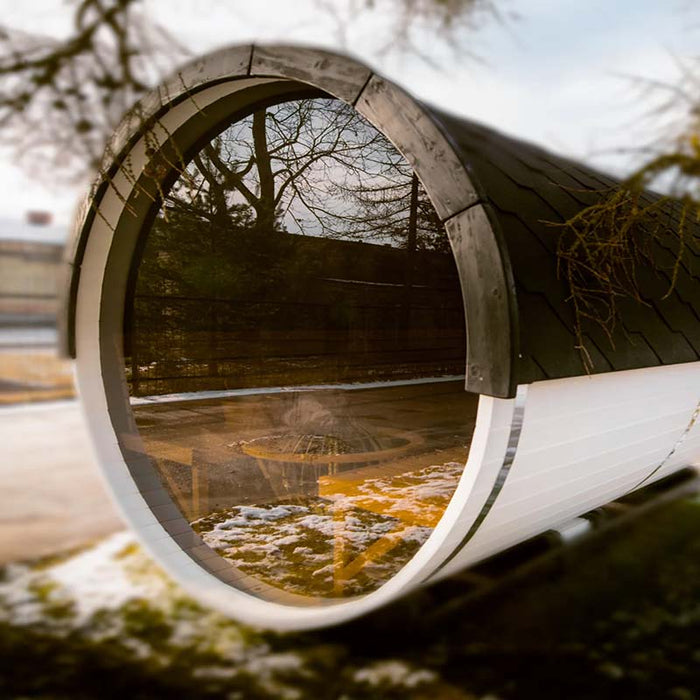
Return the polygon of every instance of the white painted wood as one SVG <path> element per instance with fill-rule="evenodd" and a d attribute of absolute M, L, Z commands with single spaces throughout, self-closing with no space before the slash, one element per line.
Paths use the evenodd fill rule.
<path fill-rule="evenodd" d="M 552 531 L 564 542 L 571 542 L 581 538 L 591 531 L 592 525 L 590 521 L 581 517 L 576 517 L 552 528 Z"/>
<path fill-rule="evenodd" d="M 440 578 L 613 500 L 642 485 L 646 485 L 700 459 L 700 432 L 697 423 L 689 427 L 700 400 L 700 362 L 643 369 L 534 383 L 529 387 L 522 435 L 513 467 L 499 498 L 474 538 L 436 578 Z M 684 439 L 664 467 L 650 477 L 684 434 Z"/>

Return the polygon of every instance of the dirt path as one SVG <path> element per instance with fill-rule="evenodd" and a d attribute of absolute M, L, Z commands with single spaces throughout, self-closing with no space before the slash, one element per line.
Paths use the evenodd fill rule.
<path fill-rule="evenodd" d="M 50 555 L 64 551 L 118 530 L 124 527 L 104 487 L 92 454 L 86 428 L 78 405 L 74 400 L 0 408 L 0 564 Z"/>

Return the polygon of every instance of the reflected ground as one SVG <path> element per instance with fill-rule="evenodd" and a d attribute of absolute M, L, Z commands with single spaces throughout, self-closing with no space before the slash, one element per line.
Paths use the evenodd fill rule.
<path fill-rule="evenodd" d="M 143 402 L 133 408 L 146 453 L 153 459 L 170 495 L 206 543 L 245 572 L 290 592 L 314 596 L 343 596 L 361 594 L 385 582 L 416 553 L 437 524 L 464 469 L 479 397 L 463 391 L 463 378 L 450 381 L 314 391 L 252 394 L 183 402 Z"/>

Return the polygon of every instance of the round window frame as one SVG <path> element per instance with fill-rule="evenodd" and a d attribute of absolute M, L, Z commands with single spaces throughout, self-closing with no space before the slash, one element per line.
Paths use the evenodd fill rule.
<path fill-rule="evenodd" d="M 73 247 L 67 334 L 69 347 L 78 359 L 76 377 L 103 472 L 122 512 L 150 552 L 186 589 L 208 604 L 245 622 L 280 629 L 302 629 L 334 624 L 358 616 L 387 603 L 430 578 L 458 548 L 471 524 L 477 520 L 502 464 L 500 459 L 485 460 L 493 445 L 493 426 L 511 426 L 515 401 L 481 395 L 469 457 L 459 483 L 438 525 L 416 555 L 392 578 L 370 594 L 348 599 L 314 599 L 290 594 L 283 604 L 264 599 L 266 583 L 243 587 L 231 564 L 201 542 L 165 491 L 140 443 L 129 401 L 123 359 L 123 321 L 129 276 L 137 244 L 158 209 L 153 203 L 179 170 L 162 166 L 180 160 L 223 123 L 267 101 L 294 94 L 327 94 L 349 103 L 392 141 L 415 170 L 448 230 L 456 259 L 465 254 L 463 230 L 482 230 L 491 235 L 490 259 L 480 260 L 483 268 L 505 267 L 487 219 L 479 220 L 479 199 L 460 158 L 434 118 L 414 98 L 352 59 L 317 50 L 294 47 L 235 47 L 195 61 L 142 103 L 117 132 L 107 152 L 104 171 L 79 215 Z M 495 454 L 505 453 L 508 431 L 499 430 Z M 465 310 L 470 331 L 470 308 L 465 290 Z M 499 288 L 498 302 L 507 306 L 507 296 Z M 462 278 L 463 290 L 470 282 Z"/>

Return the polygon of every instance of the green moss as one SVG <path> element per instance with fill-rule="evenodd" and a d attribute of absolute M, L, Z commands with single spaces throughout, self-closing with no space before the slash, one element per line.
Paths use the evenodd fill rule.
<path fill-rule="evenodd" d="M 136 599 L 127 602 L 120 610 L 120 614 L 123 625 L 123 633 L 125 637 L 140 640 L 147 643 L 154 649 L 167 650 L 169 641 L 173 634 L 174 629 L 172 620 L 169 620 L 164 611 L 155 607 L 146 600 Z"/>
<path fill-rule="evenodd" d="M 41 606 L 42 613 L 46 619 L 54 622 L 69 620 L 75 616 L 75 602 L 59 595 L 60 587 L 57 583 L 49 579 L 43 578 L 36 578 L 27 585 L 27 590 Z"/>
<path fill-rule="evenodd" d="M 52 595 L 59 587 L 57 583 L 48 579 L 35 579 L 28 584 L 28 591 L 36 598 L 38 602 L 45 603 L 49 603 Z"/>
<path fill-rule="evenodd" d="M 25 563 L 35 571 L 44 571 L 69 560 L 94 546 L 95 542 L 87 542 L 79 546 L 61 552 L 30 560 Z"/>

